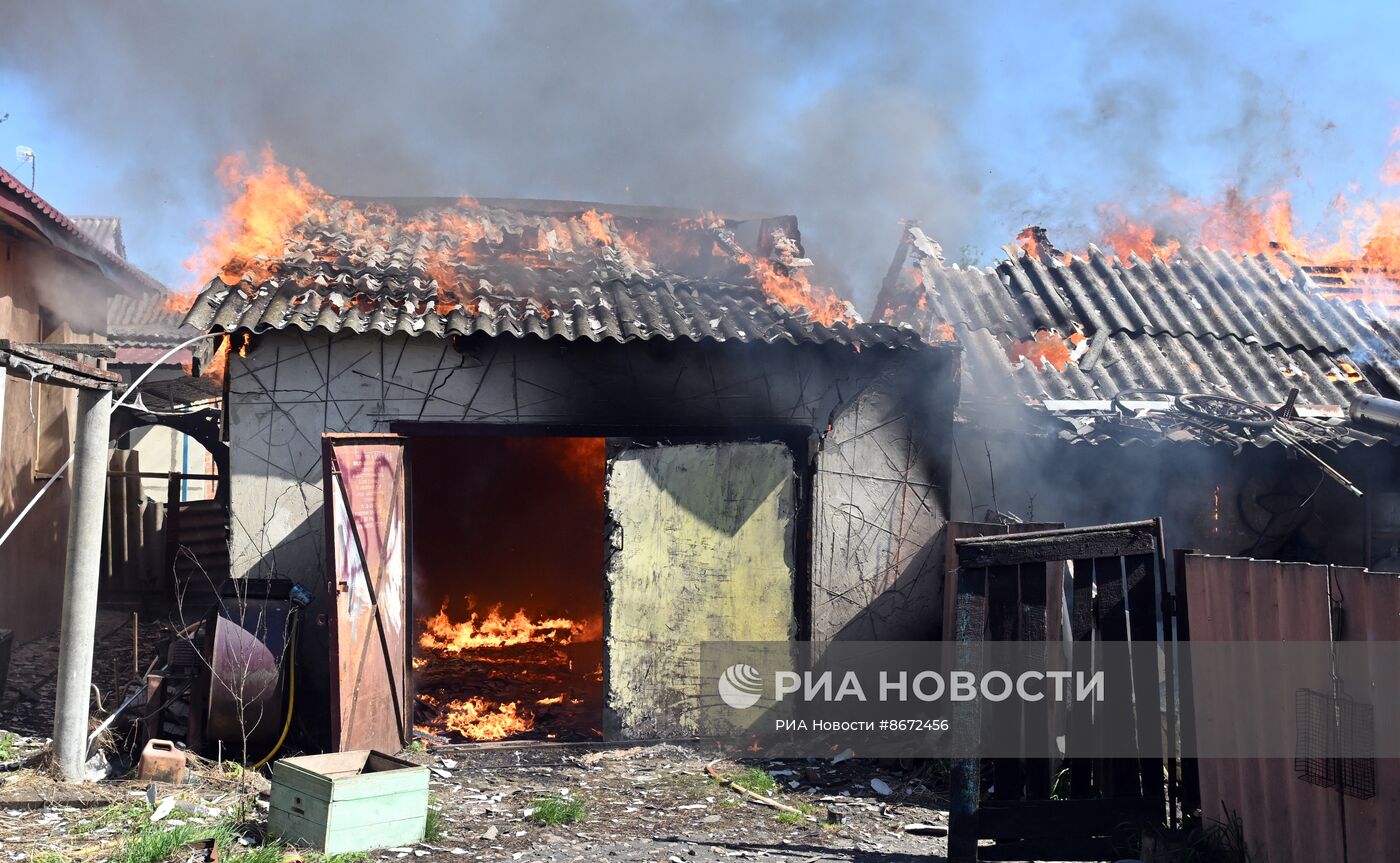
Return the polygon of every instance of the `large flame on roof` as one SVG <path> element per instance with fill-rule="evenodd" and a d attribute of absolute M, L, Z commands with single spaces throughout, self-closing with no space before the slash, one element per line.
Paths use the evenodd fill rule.
<path fill-rule="evenodd" d="M 202 277 L 213 272 L 229 286 L 246 280 L 254 285 L 282 274 L 276 270 L 296 229 L 308 217 L 335 217 L 368 239 L 401 231 L 423 235 L 419 251 L 426 277 L 437 290 L 431 301 L 434 311 L 445 316 L 459 310 L 475 316 L 479 304 L 471 297 L 478 285 L 469 268 L 494 262 L 544 269 L 560 267 L 561 257 L 587 252 L 613 260 L 624 269 L 663 271 L 676 257 L 699 258 L 702 252 L 727 258 L 737 272 L 761 289 L 769 300 L 824 324 L 857 321 L 854 310 L 831 290 L 812 282 L 800 267 L 811 264 L 805 258 L 798 261 L 779 244 L 770 258 L 760 258 L 731 242 L 714 242 L 715 235 L 726 232 L 724 221 L 709 215 L 639 228 L 594 207 L 557 220 L 558 227 L 508 234 L 476 200 L 463 197 L 454 208 L 431 209 L 403 218 L 392 207 L 333 199 L 299 172 L 278 163 L 272 150 L 264 147 L 255 165 L 239 153 L 227 157 L 219 164 L 218 177 L 231 198 L 219 218 L 208 224 L 206 242 L 184 265 Z M 553 313 L 541 304 L 536 311 L 545 318 Z M 182 294 L 171 302 L 189 307 Z"/>
<path fill-rule="evenodd" d="M 310 182 L 301 171 L 294 171 L 279 163 L 270 147 L 263 147 L 257 167 L 250 166 L 244 154 L 232 154 L 222 159 L 216 172 L 222 186 L 234 196 L 226 206 L 219 218 L 208 224 L 206 240 L 201 249 L 185 262 L 186 268 L 201 276 L 214 272 L 228 285 L 236 284 L 246 273 L 257 283 L 269 276 L 268 262 L 283 255 L 288 236 L 317 203 L 327 200 L 329 196 Z"/>
<path fill-rule="evenodd" d="M 1290 193 L 1283 188 L 1252 196 L 1230 186 L 1215 200 L 1197 199 L 1175 194 L 1130 205 L 1113 201 L 1097 208 L 1099 242 L 1121 258 L 1172 260 L 1184 247 L 1203 246 L 1238 254 L 1257 254 L 1283 251 L 1303 265 L 1339 268 L 1347 273 L 1370 273 L 1378 275 L 1375 296 L 1360 296 L 1400 307 L 1400 195 L 1361 200 L 1346 192 L 1335 195 L 1319 225 L 1307 230 L 1297 224 Z M 1400 126 L 1390 134 L 1390 152 L 1376 175 L 1387 188 L 1400 187 Z"/>

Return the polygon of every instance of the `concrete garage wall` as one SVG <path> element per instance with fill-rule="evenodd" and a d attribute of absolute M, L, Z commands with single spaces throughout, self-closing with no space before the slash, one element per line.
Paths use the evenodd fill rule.
<path fill-rule="evenodd" d="M 706 641 L 787 641 L 795 635 L 794 592 L 795 478 L 792 452 L 782 443 L 738 443 L 730 444 L 669 446 L 626 451 L 612 463 L 607 488 L 611 532 L 607 578 L 608 708 L 621 736 L 639 738 L 689 735 L 697 732 L 696 718 L 685 710 L 698 704 L 701 692 L 699 645 Z"/>
<path fill-rule="evenodd" d="M 921 400 L 904 369 L 888 369 L 839 411 L 825 437 L 816 465 L 813 523 L 812 631 L 814 640 L 918 640 L 939 638 L 941 628 L 944 528 L 948 520 L 947 468 L 949 419 L 938 400 Z"/>
<path fill-rule="evenodd" d="M 811 454 L 819 477 L 818 508 L 833 507 L 876 526 L 853 548 L 833 532 L 810 550 L 813 582 L 856 601 L 826 601 L 814 636 L 837 635 L 859 616 L 863 601 L 893 589 L 904 591 L 921 570 L 910 566 L 910 550 L 940 530 L 947 507 L 946 464 L 937 440 L 945 440 L 956 393 L 956 355 L 947 351 L 894 352 L 880 347 L 854 352 L 848 347 L 650 341 L 622 344 L 477 337 L 461 343 L 435 339 L 293 331 L 257 336 L 247 357 L 230 357 L 228 433 L 231 447 L 231 563 L 234 576 L 281 576 L 303 582 L 314 594 L 304 648 L 311 686 L 322 687 L 326 642 L 321 445 L 322 432 L 383 432 L 400 423 L 455 423 L 546 426 L 606 436 L 695 437 L 771 440 L 806 434 L 810 453 L 797 453 L 800 469 Z M 864 473 L 877 488 L 907 483 L 912 495 L 895 495 L 882 511 L 862 501 L 871 494 L 850 483 Z M 885 441 L 887 462 L 862 466 L 867 441 Z M 898 462 L 927 456 L 933 465 L 908 471 Z M 900 601 L 883 618 L 888 624 L 905 608 L 919 609 Z M 463 554 L 469 554 L 472 535 L 465 531 Z M 872 386 L 881 394 L 857 401 Z M 875 627 L 865 631 L 880 634 L 895 628 Z"/>

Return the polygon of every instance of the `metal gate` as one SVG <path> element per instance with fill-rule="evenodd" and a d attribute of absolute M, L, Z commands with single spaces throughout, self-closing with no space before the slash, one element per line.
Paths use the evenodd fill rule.
<path fill-rule="evenodd" d="M 396 435 L 335 434 L 323 436 L 330 594 L 334 599 L 334 619 L 331 631 L 332 750 L 375 749 L 393 753 L 408 742 L 411 729 L 411 695 L 406 673 L 410 663 L 407 629 L 409 619 L 407 499 L 404 439 Z"/>
<path fill-rule="evenodd" d="M 1035 758 L 962 759 L 953 763 L 949 860 L 1112 860 L 1144 825 L 1166 823 L 1169 814 L 1167 776 L 1176 776 L 1171 651 L 1158 651 L 1166 592 L 1161 523 L 1157 520 L 954 540 L 957 561 L 950 637 L 959 642 L 1010 641 L 1093 645 L 1098 642 L 1130 642 L 1130 651 L 1114 660 L 1130 667 L 1104 670 L 1111 677 L 1132 678 L 1132 703 L 1110 702 L 1102 709 L 1074 705 L 1062 719 L 1066 752 L 1073 752 L 1075 740 L 1092 741 L 1108 727 L 1134 729 L 1137 759 Z M 953 732 L 963 736 L 962 752 L 974 747 L 983 732 L 975 705 L 953 714 Z M 1049 735 L 1043 712 L 1027 712 L 1015 734 Z M 1072 671 L 1089 671 L 1090 651 L 1069 647 Z M 993 782 L 988 801 L 981 801 L 984 774 Z M 1166 656 L 1165 687 L 1159 669 L 1159 653 Z M 1162 692 L 1168 700 L 1163 728 Z M 996 844 L 978 847 L 985 838 Z"/>

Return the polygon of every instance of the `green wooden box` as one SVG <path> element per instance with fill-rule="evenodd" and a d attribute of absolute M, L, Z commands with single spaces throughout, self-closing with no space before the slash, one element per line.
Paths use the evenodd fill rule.
<path fill-rule="evenodd" d="M 363 851 L 422 842 L 427 818 L 429 771 L 424 767 L 375 751 L 363 750 L 283 759 L 274 763 L 268 827 L 272 836 L 330 854 Z"/>

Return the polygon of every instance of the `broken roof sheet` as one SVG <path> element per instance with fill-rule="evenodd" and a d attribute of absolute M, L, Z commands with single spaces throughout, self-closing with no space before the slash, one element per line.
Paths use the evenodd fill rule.
<path fill-rule="evenodd" d="M 649 339 L 783 343 L 838 343 L 853 346 L 915 347 L 922 342 L 911 330 L 850 320 L 824 323 L 806 309 L 777 302 L 755 282 L 758 277 L 804 264 L 795 218 L 725 220 L 647 208 L 603 208 L 578 203 L 481 200 L 370 202 L 340 199 L 313 209 L 291 232 L 280 258 L 245 262 L 210 282 L 192 307 L 186 322 L 205 330 L 260 332 L 288 328 L 415 335 L 526 335 L 590 341 Z"/>
<path fill-rule="evenodd" d="M 72 216 L 72 221 L 82 232 L 103 248 L 125 260 L 127 256 L 122 233 L 120 218 L 100 216 Z"/>
<path fill-rule="evenodd" d="M 981 269 L 944 265 L 939 247 L 914 226 L 906 234 L 881 294 L 877 317 L 929 335 L 951 335 L 964 346 L 962 403 L 1013 401 L 1067 415 L 1073 402 L 1101 406 L 1118 393 L 1134 389 L 1215 393 L 1275 407 L 1298 389 L 1297 404 L 1322 409 L 1316 413 L 1338 415 L 1358 394 L 1400 395 L 1400 329 L 1382 306 L 1329 300 L 1319 294 L 1308 273 L 1284 255 L 1238 256 L 1207 250 L 1186 253 L 1170 262 L 1114 259 L 1092 248 L 1087 257 L 1032 255 L 1015 248 L 995 268 Z"/>

